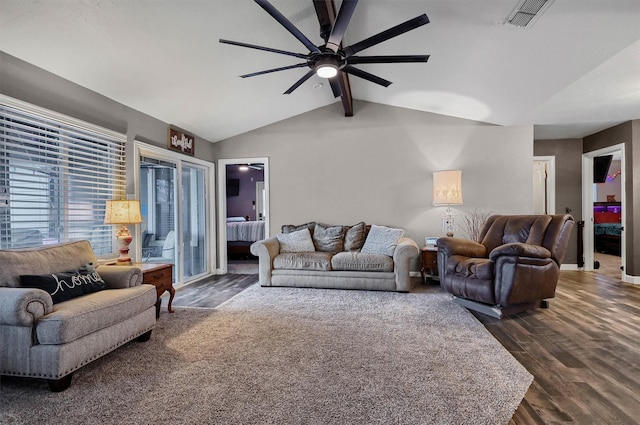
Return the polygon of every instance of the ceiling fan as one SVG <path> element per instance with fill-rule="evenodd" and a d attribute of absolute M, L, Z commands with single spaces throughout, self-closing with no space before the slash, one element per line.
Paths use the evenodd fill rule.
<path fill-rule="evenodd" d="M 345 90 L 344 85 L 339 77 L 344 73 L 352 75 L 386 87 L 392 82 L 352 66 L 361 64 L 427 62 L 430 55 L 397 55 L 375 56 L 357 56 L 356 53 L 429 23 L 427 15 L 423 14 L 349 46 L 342 48 L 342 40 L 358 1 L 354 0 L 343 0 L 333 25 L 322 25 L 319 33 L 326 44 L 316 46 L 293 24 L 272 5 L 266 0 L 253 0 L 276 20 L 310 51 L 306 54 L 292 52 L 251 44 L 223 39 L 218 40 L 221 43 L 239 46 L 296 57 L 306 61 L 297 64 L 241 75 L 242 79 L 290 69 L 308 67 L 309 71 L 289 88 L 283 94 L 290 94 L 313 75 L 328 79 L 335 97 L 342 96 Z M 326 0 L 314 0 L 314 3 L 324 3 Z"/>

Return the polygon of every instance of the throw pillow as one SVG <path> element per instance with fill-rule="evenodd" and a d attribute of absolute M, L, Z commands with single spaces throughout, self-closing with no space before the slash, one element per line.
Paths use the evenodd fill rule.
<path fill-rule="evenodd" d="M 288 233 L 281 233 L 276 236 L 280 244 L 280 253 L 310 252 L 314 252 L 315 248 L 311 236 L 309 229 L 305 228 L 304 229 Z"/>
<path fill-rule="evenodd" d="M 357 250 L 362 248 L 364 244 L 365 240 L 365 222 L 361 222 L 353 226 L 352 226 L 347 230 L 344 242 L 344 250 L 347 251 Z"/>
<path fill-rule="evenodd" d="M 331 252 L 335 253 L 343 250 L 343 242 L 345 230 L 343 226 L 331 226 L 318 223 L 315 226 L 312 239 L 313 239 L 314 245 L 317 251 L 326 252 Z"/>
<path fill-rule="evenodd" d="M 281 232 L 284 233 L 291 233 L 295 231 L 301 230 L 305 228 L 309 230 L 311 235 L 313 235 L 314 228 L 316 223 L 314 222 L 309 222 L 304 224 L 298 225 L 283 225 L 281 228 Z"/>
<path fill-rule="evenodd" d="M 54 304 L 65 301 L 83 295 L 99 291 L 105 289 L 107 285 L 97 272 L 85 272 L 77 271 L 75 272 L 65 272 L 42 275 L 21 275 L 20 280 L 21 286 L 25 287 L 42 289 L 50 294 Z"/>
<path fill-rule="evenodd" d="M 399 240 L 404 234 L 404 230 L 400 229 L 391 228 L 383 226 L 372 225 L 361 252 L 363 253 L 378 254 L 382 254 L 392 256 Z"/>

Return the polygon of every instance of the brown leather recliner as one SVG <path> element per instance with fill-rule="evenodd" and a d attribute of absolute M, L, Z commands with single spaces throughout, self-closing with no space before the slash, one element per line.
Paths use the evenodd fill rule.
<path fill-rule="evenodd" d="M 438 239 L 438 264 L 440 283 L 444 290 L 454 295 L 455 302 L 469 308 L 494 317 L 501 318 L 505 315 L 539 307 L 548 307 L 546 299 L 554 297 L 561 265 L 574 223 L 572 215 L 494 215 L 487 219 L 480 234 L 479 243 L 468 240 L 445 237 Z"/>

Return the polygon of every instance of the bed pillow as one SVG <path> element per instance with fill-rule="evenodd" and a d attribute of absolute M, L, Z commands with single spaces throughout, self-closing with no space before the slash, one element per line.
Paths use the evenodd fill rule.
<path fill-rule="evenodd" d="M 97 272 L 81 271 L 74 272 L 65 272 L 41 275 L 20 275 L 20 283 L 22 287 L 36 288 L 44 290 L 50 294 L 54 304 L 87 294 L 100 291 L 106 288 L 107 284 L 100 276 Z"/>
<path fill-rule="evenodd" d="M 595 213 L 594 214 L 594 221 L 596 224 L 603 223 L 621 223 L 621 215 L 620 213 L 610 212 L 597 212 Z"/>
<path fill-rule="evenodd" d="M 377 254 L 381 254 L 389 256 L 393 256 L 393 254 L 400 238 L 404 235 L 404 230 L 382 226 L 372 225 L 361 251 L 362 253 Z"/>
<path fill-rule="evenodd" d="M 225 220 L 229 223 L 230 222 L 243 222 L 247 221 L 245 217 L 227 217 L 227 220 Z"/>
<path fill-rule="evenodd" d="M 309 229 L 305 228 L 304 229 L 288 233 L 281 233 L 276 236 L 280 244 L 280 253 L 312 252 L 315 252 L 315 248 L 311 236 Z"/>

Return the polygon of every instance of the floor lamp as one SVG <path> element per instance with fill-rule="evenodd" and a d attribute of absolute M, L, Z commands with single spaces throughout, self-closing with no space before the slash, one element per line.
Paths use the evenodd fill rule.
<path fill-rule="evenodd" d="M 451 206 L 454 205 L 463 205 L 462 199 L 461 170 L 447 170 L 433 173 L 433 206 L 445 206 L 447 207 L 443 215 L 442 226 L 444 231 L 448 237 L 453 237 L 456 226 L 455 219 L 455 214 Z"/>
<path fill-rule="evenodd" d="M 126 225 L 131 224 L 138 224 L 142 222 L 140 210 L 140 202 L 136 200 L 106 200 L 105 224 L 120 224 L 122 225 L 116 234 L 119 246 L 120 255 L 116 261 L 116 265 L 131 265 L 132 263 L 129 253 L 129 246 L 132 241 L 132 236 Z"/>

